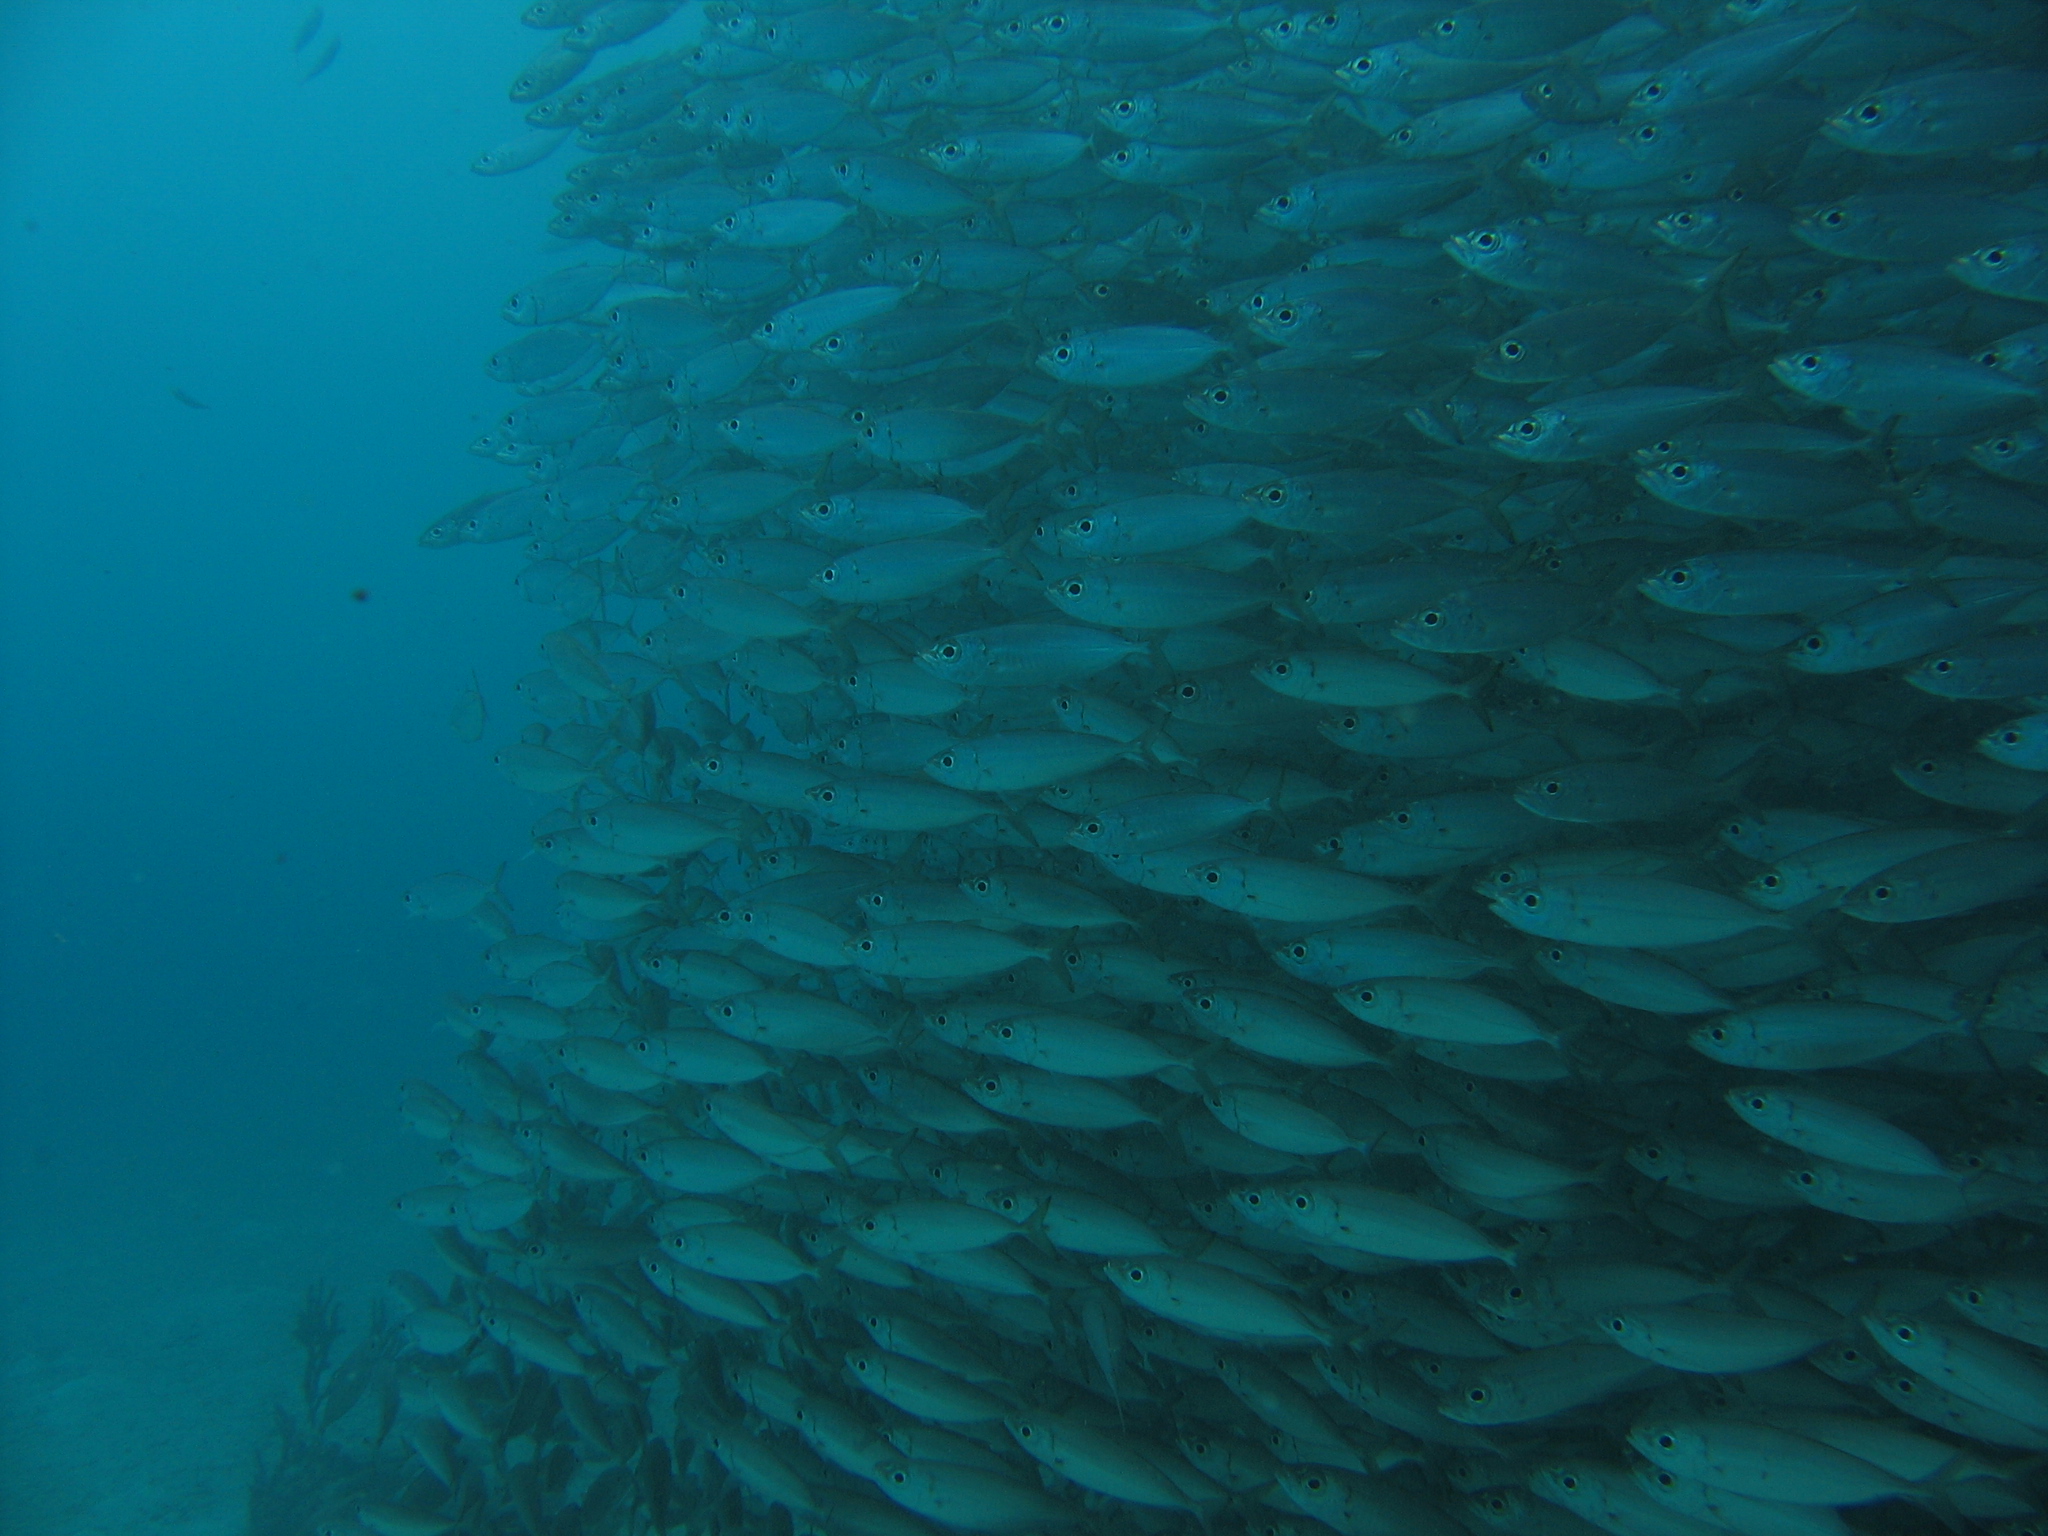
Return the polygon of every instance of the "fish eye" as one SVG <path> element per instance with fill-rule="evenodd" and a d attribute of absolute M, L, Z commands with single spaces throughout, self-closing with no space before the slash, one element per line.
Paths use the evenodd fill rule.
<path fill-rule="evenodd" d="M 1808 353 L 1800 356 L 1796 361 L 1795 366 L 1801 370 L 1809 373 L 1818 372 L 1823 365 L 1823 360 L 1818 353 Z"/>
<path fill-rule="evenodd" d="M 1393 137 L 1394 143 L 1405 144 L 1412 143 L 1415 137 L 1414 131 L 1411 126 L 1405 126 L 1397 131 Z"/>
<path fill-rule="evenodd" d="M 1487 1388 L 1480 1386 L 1475 1386 L 1467 1390 L 1466 1396 L 1469 1401 L 1475 1404 L 1483 1404 L 1489 1400 L 1490 1394 Z"/>
<path fill-rule="evenodd" d="M 1526 354 L 1526 348 L 1521 342 L 1511 339 L 1501 343 L 1498 349 L 1499 355 L 1505 360 L 1512 362 L 1520 361 Z"/>
<path fill-rule="evenodd" d="M 1808 635 L 1801 640 L 1801 647 L 1809 654 L 1818 654 L 1827 648 L 1828 641 L 1825 635 L 1818 633 Z"/>
<path fill-rule="evenodd" d="M 1541 909 L 1543 900 L 1539 893 L 1531 891 L 1523 894 L 1519 901 L 1525 910 L 1533 912 Z"/>
<path fill-rule="evenodd" d="M 1430 628 L 1439 627 L 1444 621 L 1444 616 L 1440 610 L 1428 610 L 1419 616 L 1418 622 L 1424 627 Z"/>
<path fill-rule="evenodd" d="M 1677 1444 L 1675 1437 L 1667 1433 L 1656 1437 L 1656 1443 L 1660 1449 L 1674 1450 Z"/>
<path fill-rule="evenodd" d="M 1661 133 L 1656 124 L 1646 124 L 1635 130 L 1632 136 L 1638 144 L 1649 144 L 1654 143 Z"/>
<path fill-rule="evenodd" d="M 1474 249 L 1489 253 L 1498 248 L 1501 243 L 1501 237 L 1497 231 L 1488 230 L 1479 233 L 1470 241 Z"/>
<path fill-rule="evenodd" d="M 1368 987 L 1359 989 L 1356 995 L 1357 1002 L 1362 1006 L 1371 1006 L 1377 1001 L 1377 995 L 1374 989 Z"/>
<path fill-rule="evenodd" d="M 1525 441 L 1530 441 L 1542 436 L 1542 424 L 1535 418 L 1525 418 L 1508 429 L 1510 433 Z"/>
<path fill-rule="evenodd" d="M 1870 896 L 1873 901 L 1883 902 L 1891 900 L 1895 893 L 1894 888 L 1888 885 L 1880 885 L 1872 888 Z"/>
<path fill-rule="evenodd" d="M 1881 103 L 1876 101 L 1869 101 L 1857 109 L 1856 116 L 1858 120 L 1866 124 L 1874 124 L 1882 120 L 1884 113 L 1884 109 Z"/>
<path fill-rule="evenodd" d="M 1543 794 L 1554 796 L 1561 794 L 1564 787 L 1560 781 L 1551 780 L 1545 782 L 1541 787 Z"/>
<path fill-rule="evenodd" d="M 984 1092 L 992 1094 L 998 1092 L 1001 1085 L 999 1079 L 991 1077 L 983 1080 L 982 1087 Z"/>

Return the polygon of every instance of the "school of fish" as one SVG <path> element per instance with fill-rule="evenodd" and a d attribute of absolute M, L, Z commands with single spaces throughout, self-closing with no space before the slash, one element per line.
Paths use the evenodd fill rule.
<path fill-rule="evenodd" d="M 444 874 L 407 893 L 416 916 L 479 922 L 491 980 L 456 1004 L 463 1097 L 409 1083 L 402 1108 L 446 1170 L 396 1207 L 431 1230 L 453 1280 L 397 1279 L 409 1306 L 395 1444 L 418 1464 L 404 1494 L 346 1517 L 381 1535 L 790 1531 L 799 1536 L 1245 1531 L 1260 1536 L 1782 1536 L 2042 1530 L 2048 1411 L 2048 8 L 2029 0 L 1337 0 L 1326 9 L 1117 0 L 537 1 L 546 45 L 511 87 L 532 131 L 479 158 L 484 175 L 569 160 L 552 225 L 576 259 L 508 298 L 490 373 L 518 395 L 478 443 L 503 482 L 432 524 L 422 544 L 523 543 L 518 592 L 559 617 L 491 761 L 535 800 L 559 910 L 520 928 L 492 880 Z M 488 719 L 471 690 L 454 725 L 479 740 Z"/>

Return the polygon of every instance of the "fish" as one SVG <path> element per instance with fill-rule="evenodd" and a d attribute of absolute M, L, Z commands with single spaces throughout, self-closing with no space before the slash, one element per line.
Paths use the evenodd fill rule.
<path fill-rule="evenodd" d="M 310 62 L 300 71 L 299 80 L 301 84 L 307 83 L 326 72 L 336 62 L 341 46 L 341 38 L 331 34 Z"/>
<path fill-rule="evenodd" d="M 2041 1215 L 2048 866 L 2048 344 L 2042 340 L 2048 21 L 2033 0 L 1948 5 L 1403 0 L 1305 10 L 1066 0 L 784 6 L 535 0 L 521 14 L 549 43 L 512 82 L 521 122 L 474 169 L 563 177 L 543 219 L 558 256 L 503 301 L 473 499 L 420 512 L 425 548 L 517 543 L 520 599 L 549 616 L 500 709 L 467 692 L 453 722 L 540 811 L 546 894 L 429 842 L 407 909 L 480 927 L 485 974 L 443 1010 L 464 1051 L 458 1088 L 406 1087 L 400 1113 L 438 1162 L 392 1209 L 430 1234 L 451 1273 L 401 1288 L 403 1325 L 373 1356 L 398 1430 L 332 1505 L 357 1521 L 600 1532 L 705 1520 L 877 1536 L 1250 1523 L 1259 1532 L 1843 1536 L 1899 1503 L 1955 1524 L 2025 1522 L 2035 1503 L 2024 1457 L 2048 1447 L 2048 1304 L 2010 1239 Z"/>

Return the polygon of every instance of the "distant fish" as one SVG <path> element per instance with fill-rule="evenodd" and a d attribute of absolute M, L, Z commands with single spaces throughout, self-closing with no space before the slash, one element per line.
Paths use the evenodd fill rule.
<path fill-rule="evenodd" d="M 489 176 L 501 175 L 524 169 L 538 163 L 556 150 L 571 135 L 565 130 L 541 130 L 528 133 L 482 153 L 471 162 L 473 173 Z"/>
<path fill-rule="evenodd" d="M 303 52 L 318 33 L 324 21 L 324 10 L 316 5 L 310 9 L 296 31 L 293 42 L 294 54 Z"/>
<path fill-rule="evenodd" d="M 466 742 L 474 742 L 481 739 L 487 723 L 487 709 L 480 685 L 473 673 L 471 684 L 459 693 L 450 714 L 450 726 L 458 738 Z"/>
<path fill-rule="evenodd" d="M 308 82 L 325 72 L 335 61 L 341 45 L 340 38 L 331 36 L 310 66 L 300 76 L 301 83 Z"/>
<path fill-rule="evenodd" d="M 183 405 L 194 410 L 211 410 L 210 404 L 200 400 L 176 386 L 168 386 L 168 392 L 173 398 Z"/>

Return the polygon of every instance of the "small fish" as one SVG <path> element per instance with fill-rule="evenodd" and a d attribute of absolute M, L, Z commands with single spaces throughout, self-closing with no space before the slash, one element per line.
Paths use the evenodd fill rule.
<path fill-rule="evenodd" d="M 342 43 L 338 36 L 331 35 L 313 59 L 299 74 L 300 83 L 306 83 L 326 72 L 336 62 Z M 295 52 L 300 50 L 295 46 Z"/>

